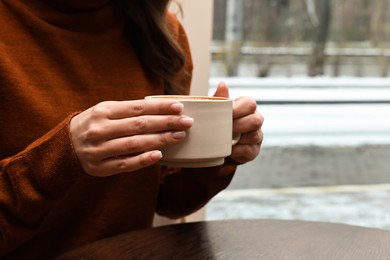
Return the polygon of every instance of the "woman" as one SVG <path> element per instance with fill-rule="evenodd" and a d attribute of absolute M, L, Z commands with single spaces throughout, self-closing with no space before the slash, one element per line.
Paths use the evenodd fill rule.
<path fill-rule="evenodd" d="M 167 13 L 168 0 L 145 1 L 141 0 L 0 0 L 0 117 L 2 124 L 0 139 L 0 230 L 1 234 L 0 257 L 7 259 L 47 259 L 87 243 L 109 236 L 151 226 L 155 213 L 172 218 L 178 218 L 194 212 L 203 206 L 216 194 L 227 186 L 233 177 L 237 165 L 250 161 L 258 155 L 262 136 L 260 128 L 263 120 L 253 100 L 243 97 L 236 100 L 234 107 L 234 131 L 243 133 L 241 140 L 223 166 L 199 169 L 176 169 L 161 167 L 156 164 L 162 157 L 159 147 L 179 142 L 185 137 L 185 130 L 191 127 L 192 119 L 181 115 L 182 104 L 172 101 L 142 100 L 146 95 L 189 93 L 192 65 L 187 39 L 183 29 L 174 16 Z M 216 92 L 215 96 L 228 96 L 227 86 L 221 83 Z"/>

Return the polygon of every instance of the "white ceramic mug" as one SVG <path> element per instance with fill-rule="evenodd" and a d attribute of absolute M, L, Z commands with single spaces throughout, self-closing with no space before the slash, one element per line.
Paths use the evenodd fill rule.
<path fill-rule="evenodd" d="M 184 105 L 183 115 L 186 115 L 194 119 L 193 125 L 187 132 L 185 139 L 179 143 L 163 147 L 161 149 L 163 157 L 159 164 L 168 166 L 193 168 L 218 166 L 224 163 L 224 158 L 230 155 L 232 150 L 232 146 L 238 142 L 241 136 L 240 134 L 233 134 L 233 122 L 232 111 L 233 101 L 227 98 L 202 96 L 174 95 L 161 95 L 159 96 L 147 96 L 146 99 L 173 99 L 178 101 Z"/>

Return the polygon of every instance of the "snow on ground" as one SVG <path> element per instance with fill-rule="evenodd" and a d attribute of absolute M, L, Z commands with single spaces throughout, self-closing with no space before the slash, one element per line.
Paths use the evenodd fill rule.
<path fill-rule="evenodd" d="M 259 104 L 258 110 L 265 116 L 264 128 L 265 138 L 264 145 L 276 146 L 283 145 L 350 145 L 373 144 L 390 144 L 390 78 L 311 78 L 302 77 L 292 78 L 210 78 L 210 95 L 214 92 L 217 84 L 222 81 L 226 82 L 230 88 L 230 97 L 235 98 L 241 96 L 249 96 L 257 100 Z"/>

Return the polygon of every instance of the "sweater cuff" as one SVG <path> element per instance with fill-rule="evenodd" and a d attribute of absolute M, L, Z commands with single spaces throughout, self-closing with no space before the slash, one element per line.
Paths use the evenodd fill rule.
<path fill-rule="evenodd" d="M 49 132 L 26 148 L 18 157 L 26 162 L 30 170 L 28 178 L 32 181 L 36 182 L 36 184 L 41 190 L 50 195 L 55 197 L 59 196 L 79 179 L 79 178 L 88 176 L 84 172 L 73 148 L 69 128 L 70 121 L 75 114 L 72 114 L 60 123 Z"/>

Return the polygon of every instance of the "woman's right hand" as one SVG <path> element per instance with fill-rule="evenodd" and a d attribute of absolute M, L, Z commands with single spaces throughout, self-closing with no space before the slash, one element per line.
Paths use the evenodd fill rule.
<path fill-rule="evenodd" d="M 83 168 L 89 175 L 102 177 L 125 172 L 131 172 L 154 164 L 162 158 L 162 155 L 158 148 L 166 145 L 177 143 L 183 140 L 185 136 L 185 130 L 192 126 L 193 119 L 181 114 L 183 110 L 183 105 L 177 101 L 167 100 L 148 100 L 123 101 L 108 101 L 100 103 L 93 107 L 73 117 L 70 123 L 70 130 L 74 149 L 80 161 Z"/>

